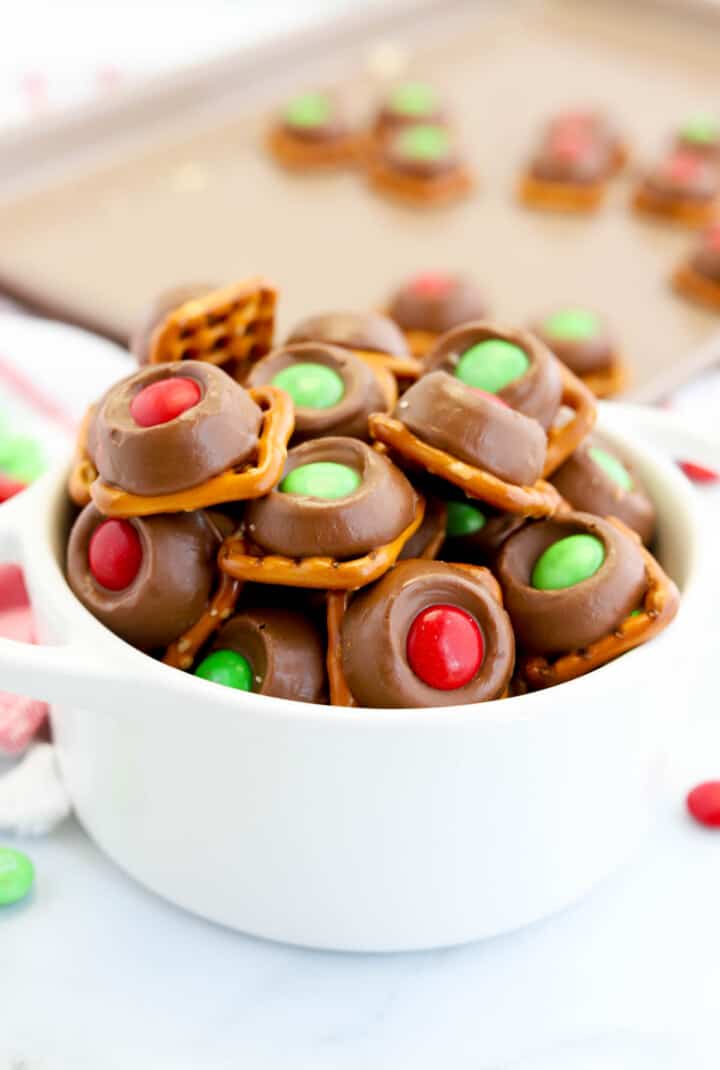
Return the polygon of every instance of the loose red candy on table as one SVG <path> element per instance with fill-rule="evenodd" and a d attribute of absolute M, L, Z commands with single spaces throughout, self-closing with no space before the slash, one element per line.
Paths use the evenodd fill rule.
<path fill-rule="evenodd" d="M 110 590 L 117 591 L 125 589 L 134 581 L 141 567 L 143 555 L 142 545 L 136 530 L 128 520 L 109 519 L 100 524 L 91 537 L 89 547 L 89 565 L 91 573 L 100 585 Z"/>
<path fill-rule="evenodd" d="M 0 503 L 7 501 L 26 488 L 26 484 L 10 477 L 0 471 Z"/>
<path fill-rule="evenodd" d="M 177 377 L 159 381 L 144 388 L 131 400 L 130 412 L 137 425 L 146 428 L 160 425 L 169 422 L 196 405 L 201 400 L 201 391 L 197 382 L 189 378 Z"/>
<path fill-rule="evenodd" d="M 697 786 L 687 795 L 687 808 L 692 817 L 701 824 L 710 827 L 720 828 L 720 781 L 708 781 Z"/>
<path fill-rule="evenodd" d="M 484 653 L 484 640 L 478 624 L 467 611 L 452 605 L 438 604 L 425 609 L 416 616 L 409 630 L 407 641 L 407 659 L 415 675 L 427 685 L 439 690 L 453 690 L 468 684 L 474 677 L 482 664 Z"/>
<path fill-rule="evenodd" d="M 679 461 L 678 464 L 681 469 L 689 479 L 695 482 L 706 484 L 713 484 L 720 481 L 720 474 L 714 470 L 689 461 Z"/>

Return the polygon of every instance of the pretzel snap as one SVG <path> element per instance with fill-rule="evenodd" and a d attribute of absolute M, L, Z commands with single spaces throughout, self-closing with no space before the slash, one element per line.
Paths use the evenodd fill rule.
<path fill-rule="evenodd" d="M 418 379 L 422 370 L 420 361 L 412 356 L 402 357 L 380 352 L 367 350 L 353 350 L 357 355 L 372 367 L 376 374 L 389 372 L 398 380 L 411 382 Z"/>
<path fill-rule="evenodd" d="M 679 594 L 677 588 L 652 555 L 646 550 L 638 536 L 619 520 L 609 517 L 608 521 L 638 544 L 644 559 L 647 587 L 640 612 L 626 617 L 617 629 L 581 650 L 572 651 L 551 661 L 541 656 L 532 656 L 523 661 L 520 667 L 520 674 L 530 688 L 535 690 L 566 682 L 593 670 L 651 639 L 665 628 L 676 615 L 679 604 Z"/>
<path fill-rule="evenodd" d="M 126 517 L 190 511 L 224 503 L 261 497 L 270 492 L 280 479 L 287 455 L 287 444 L 294 427 L 294 408 L 289 395 L 279 388 L 269 385 L 250 388 L 248 392 L 253 400 L 263 411 L 264 415 L 255 464 L 228 470 L 195 487 L 169 494 L 150 496 L 133 494 L 96 479 L 91 488 L 92 499 L 103 514 L 112 517 Z"/>
<path fill-rule="evenodd" d="M 328 557 L 310 557 L 298 559 L 272 554 L 261 556 L 249 554 L 245 538 L 236 536 L 226 540 L 220 550 L 219 565 L 223 571 L 240 580 L 283 586 L 330 590 L 353 590 L 372 582 L 381 576 L 395 563 L 405 544 L 421 524 L 424 514 L 424 500 L 418 497 L 416 512 L 412 522 L 396 539 L 371 551 L 362 557 L 341 561 Z"/>
<path fill-rule="evenodd" d="M 98 476 L 97 470 L 88 453 L 88 435 L 90 423 L 95 411 L 96 406 L 90 406 L 86 411 L 79 428 L 68 484 L 68 492 L 73 503 L 79 507 L 84 508 L 91 500 L 91 487 Z"/>
<path fill-rule="evenodd" d="M 168 647 L 163 660 L 164 664 L 183 670 L 190 669 L 199 651 L 223 622 L 233 614 L 242 587 L 242 583 L 221 572 L 216 592 L 203 614 L 193 626 Z"/>
<path fill-rule="evenodd" d="M 188 301 L 168 314 L 152 333 L 149 349 L 149 364 L 163 363 L 189 359 L 204 361 L 217 365 L 224 365 L 231 361 L 245 363 L 259 359 L 271 349 L 273 337 L 275 309 L 277 294 L 270 284 L 261 279 L 253 279 L 240 282 Z"/>
<path fill-rule="evenodd" d="M 595 398 L 589 387 L 574 374 L 566 365 L 558 362 L 562 383 L 561 405 L 572 410 L 574 416 L 562 425 L 551 427 L 548 433 L 548 444 L 543 474 L 544 478 L 551 475 L 575 450 L 586 437 L 595 423 L 597 414 Z"/>
<path fill-rule="evenodd" d="M 553 515 L 564 503 L 554 487 L 542 480 L 538 480 L 531 486 L 522 486 L 508 483 L 489 473 L 454 457 L 445 451 L 424 442 L 408 430 L 400 421 L 384 414 L 372 414 L 369 419 L 370 432 L 375 439 L 406 460 L 459 487 L 468 495 L 484 501 L 503 511 L 534 517 L 545 517 Z"/>
<path fill-rule="evenodd" d="M 627 387 L 629 377 L 626 365 L 620 361 L 616 361 L 606 367 L 582 374 L 581 380 L 596 397 L 601 399 L 615 396 L 620 393 Z"/>
<path fill-rule="evenodd" d="M 329 694 L 330 706 L 353 707 L 357 704 L 347 684 L 342 665 L 342 626 L 348 602 L 348 592 L 341 590 L 328 591 L 326 597 L 327 653 L 326 665 L 329 685 Z"/>

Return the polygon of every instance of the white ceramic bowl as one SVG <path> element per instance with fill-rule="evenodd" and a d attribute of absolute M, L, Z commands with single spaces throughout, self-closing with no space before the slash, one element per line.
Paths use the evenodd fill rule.
<path fill-rule="evenodd" d="M 353 710 L 312 706 L 239 693 L 165 667 L 116 639 L 75 600 L 62 575 L 65 467 L 0 509 L 0 557 L 21 557 L 42 637 L 56 645 L 31 648 L 0 639 L 1 687 L 50 699 L 62 768 L 80 819 L 92 837 L 116 862 L 145 885 L 185 908 L 243 931 L 296 944 L 335 949 L 396 950 L 451 945 L 509 930 L 558 910 L 578 898 L 628 856 L 652 813 L 667 728 L 682 712 L 683 673 L 689 671 L 700 543 L 694 492 L 672 462 L 641 439 L 718 466 L 720 455 L 662 413 L 618 405 L 602 408 L 601 428 L 642 477 L 659 509 L 659 555 L 684 592 L 680 613 L 669 629 L 654 641 L 583 678 L 547 691 L 485 705 L 413 710 Z"/>

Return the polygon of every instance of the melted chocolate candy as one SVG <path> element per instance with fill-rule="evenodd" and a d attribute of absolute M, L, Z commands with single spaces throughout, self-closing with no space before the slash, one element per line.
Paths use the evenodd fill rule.
<path fill-rule="evenodd" d="M 532 485 L 542 473 L 546 453 L 547 441 L 545 433 L 538 422 L 498 402 L 496 398 L 468 386 L 444 371 L 434 371 L 424 376 L 409 389 L 398 403 L 395 414 L 411 432 L 423 441 L 459 459 L 509 482 L 520 485 Z"/>
<path fill-rule="evenodd" d="M 259 694 L 305 702 L 324 702 L 326 693 L 325 666 L 325 647 L 318 629 L 309 617 L 302 613 L 288 609 L 271 607 L 245 610 L 230 618 L 219 632 L 213 645 L 213 651 L 233 651 L 247 660 L 251 670 L 252 685 L 249 689 Z"/>
<path fill-rule="evenodd" d="M 203 296 L 215 290 L 214 284 L 200 283 L 189 283 L 161 292 L 150 305 L 141 318 L 131 337 L 129 348 L 141 366 L 148 363 L 152 338 L 155 328 L 173 311 L 189 301 Z"/>
<path fill-rule="evenodd" d="M 226 470 L 249 460 L 256 450 L 262 414 L 247 392 L 219 368 L 203 362 L 183 361 L 150 366 L 121 381 L 108 391 L 98 404 L 89 433 L 88 443 L 92 458 L 103 481 L 129 492 L 142 495 L 159 495 L 191 488 Z M 187 380 L 198 387 L 200 400 L 171 419 L 152 426 L 141 426 L 133 416 L 133 407 L 137 397 L 147 388 L 174 378 Z"/>
<path fill-rule="evenodd" d="M 478 347 L 490 342 L 501 342 L 504 350 L 498 352 L 498 358 L 521 354 L 525 357 L 524 363 L 517 362 L 517 375 L 496 391 L 498 397 L 514 409 L 537 421 L 546 429 L 551 426 L 559 409 L 562 393 L 562 385 L 558 366 L 551 352 L 543 342 L 530 332 L 507 329 L 485 321 L 477 321 L 454 329 L 440 337 L 428 355 L 425 366 L 429 372 L 444 371 L 456 377 L 462 370 L 461 362 L 472 350 L 473 354 L 479 353 Z"/>
<path fill-rule="evenodd" d="M 353 696 L 362 707 L 406 707 L 439 706 L 481 702 L 500 697 L 507 686 L 514 666 L 514 640 L 509 618 L 485 587 L 473 574 L 445 563 L 405 560 L 374 585 L 356 594 L 345 616 L 342 635 L 342 657 L 344 673 Z"/>
<path fill-rule="evenodd" d="M 612 632 L 640 603 L 647 586 L 644 562 L 639 544 L 605 520 L 585 513 L 571 513 L 548 520 L 528 524 L 506 541 L 498 556 L 497 571 L 518 642 L 530 652 L 542 654 L 558 654 L 581 649 Z M 552 545 L 573 535 L 590 535 L 602 544 L 603 558 L 599 568 L 587 579 L 564 588 L 545 590 L 533 586 L 533 572 L 540 558 Z"/>
<path fill-rule="evenodd" d="M 389 316 L 404 330 L 417 330 L 440 334 L 467 322 L 484 318 L 488 310 L 484 296 L 475 283 L 465 277 L 432 273 L 418 276 L 410 280 L 394 294 L 388 309 Z"/>
<path fill-rule="evenodd" d="M 276 349 L 253 367 L 246 381 L 248 387 L 272 383 L 289 391 L 295 403 L 295 425 L 294 440 L 298 442 L 327 435 L 368 438 L 368 417 L 372 412 L 387 411 L 387 404 L 377 379 L 369 365 L 346 349 L 321 343 L 301 343 Z"/>
<path fill-rule="evenodd" d="M 550 480 L 566 500 L 575 510 L 602 516 L 615 516 L 638 533 L 645 543 L 651 542 L 655 526 L 655 507 L 636 477 L 609 451 L 600 442 L 589 440 L 582 444 L 554 474 Z"/>
<path fill-rule="evenodd" d="M 395 323 L 387 317 L 377 313 L 336 312 L 316 315 L 305 318 L 293 329 L 287 339 L 287 343 L 307 342 L 322 342 L 352 350 L 382 353 L 399 357 L 409 356 L 409 349 L 404 336 Z"/>
<path fill-rule="evenodd" d="M 416 511 L 417 497 L 408 480 L 388 459 L 359 440 L 339 437 L 328 437 L 309 441 L 289 451 L 281 485 L 265 497 L 249 503 L 245 515 L 247 535 L 262 551 L 296 558 L 323 556 L 344 560 L 361 556 L 394 540 L 411 524 Z M 293 476 L 289 486 L 311 486 L 315 481 L 325 496 L 287 492 L 288 479 Z M 316 469 L 319 479 L 303 479 L 301 485 L 296 474 L 316 476 L 309 466 L 324 466 L 322 471 Z M 341 485 L 351 488 L 349 493 L 336 496 L 335 488 Z M 356 477 L 351 483 L 345 480 L 347 470 Z"/>
<path fill-rule="evenodd" d="M 602 318 L 590 309 L 575 307 L 559 308 L 545 317 L 533 326 L 532 330 L 562 362 L 579 376 L 609 368 L 615 362 L 615 345 Z"/>
<path fill-rule="evenodd" d="M 206 609 L 215 581 L 215 560 L 220 541 L 220 533 L 208 514 L 202 511 L 175 515 L 163 515 L 121 522 L 131 528 L 140 548 L 139 558 L 129 570 L 126 557 L 118 568 L 117 545 L 107 547 L 105 539 L 94 539 L 99 530 L 104 531 L 108 523 L 92 503 L 80 513 L 71 531 L 67 552 L 67 577 L 73 592 L 89 611 L 119 637 L 144 651 L 167 647 L 193 625 Z M 113 577 L 111 588 L 99 581 L 107 580 Z"/>

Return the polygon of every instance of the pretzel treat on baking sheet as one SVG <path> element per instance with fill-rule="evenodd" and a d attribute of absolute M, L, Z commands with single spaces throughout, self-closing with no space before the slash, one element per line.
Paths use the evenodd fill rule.
<path fill-rule="evenodd" d="M 588 307 L 566 306 L 557 308 L 534 323 L 530 328 L 550 349 L 560 361 L 570 369 L 592 392 L 596 397 L 609 397 L 619 393 L 627 386 L 629 375 L 628 366 L 602 316 Z"/>
<path fill-rule="evenodd" d="M 272 347 L 277 293 L 270 283 L 258 278 L 239 282 L 188 301 L 173 310 L 157 325 L 152 333 L 149 349 L 149 363 L 154 364 L 188 360 L 203 361 L 237 371 L 265 355 Z"/>
<path fill-rule="evenodd" d="M 250 499 L 268 494 L 280 479 L 287 452 L 287 444 L 293 431 L 294 417 L 292 401 L 284 391 L 272 386 L 256 387 L 246 393 L 259 410 L 262 425 L 251 455 L 245 462 L 235 465 L 195 486 L 171 492 L 145 495 L 127 491 L 99 479 L 92 486 L 92 498 L 101 512 L 108 516 L 128 517 L 197 510 L 209 506 Z"/>

